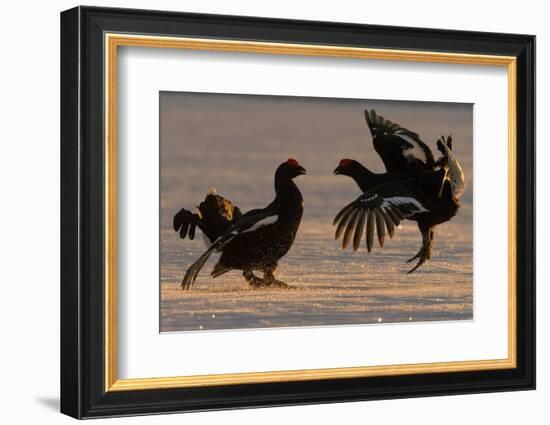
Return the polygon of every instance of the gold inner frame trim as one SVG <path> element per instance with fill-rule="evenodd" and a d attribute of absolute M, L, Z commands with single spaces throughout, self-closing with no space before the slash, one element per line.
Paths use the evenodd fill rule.
<path fill-rule="evenodd" d="M 105 141 L 105 330 L 105 391 L 126 391 L 279 382 L 417 374 L 491 370 L 515 368 L 517 364 L 516 341 L 517 324 L 516 319 L 516 263 L 517 259 L 516 204 L 516 58 L 512 56 L 501 56 L 436 52 L 315 45 L 191 38 L 186 38 L 106 33 L 104 41 L 105 51 Z M 120 46 L 133 47 L 162 48 L 270 54 L 332 57 L 399 61 L 502 66 L 507 68 L 508 76 L 508 278 L 508 357 L 503 359 L 371 366 L 260 372 L 126 379 L 117 379 L 116 270 L 116 198 L 117 72 L 117 51 Z"/>

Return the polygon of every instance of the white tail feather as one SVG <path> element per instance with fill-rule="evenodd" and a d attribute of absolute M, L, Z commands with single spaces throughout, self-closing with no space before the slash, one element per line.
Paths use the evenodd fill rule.
<path fill-rule="evenodd" d="M 462 195 L 466 188 L 466 180 L 464 172 L 458 160 L 453 153 L 448 147 L 445 143 L 441 143 L 445 151 L 448 160 L 447 163 L 447 168 L 445 176 L 445 179 L 450 182 L 451 188 L 454 198 L 458 200 Z"/>

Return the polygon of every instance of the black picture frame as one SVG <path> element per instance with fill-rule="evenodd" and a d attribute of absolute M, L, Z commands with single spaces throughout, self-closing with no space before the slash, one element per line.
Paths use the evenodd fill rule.
<path fill-rule="evenodd" d="M 305 404 L 535 389 L 535 37 L 530 35 L 489 33 L 242 17 L 109 8 L 77 7 L 61 13 L 61 352 L 61 413 L 80 418 Z M 105 392 L 104 291 L 104 154 L 102 140 L 104 132 L 104 36 L 106 32 L 130 33 L 287 43 L 302 43 L 322 45 L 514 56 L 517 60 L 517 367 L 512 369 L 288 382 L 111 392 Z"/>

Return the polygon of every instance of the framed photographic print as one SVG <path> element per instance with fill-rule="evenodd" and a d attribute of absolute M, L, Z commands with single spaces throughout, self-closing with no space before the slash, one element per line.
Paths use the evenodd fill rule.
<path fill-rule="evenodd" d="M 62 165 L 61 412 L 79 418 L 529 389 L 535 387 L 534 36 L 86 7 L 78 7 L 61 13 L 61 159 Z"/>

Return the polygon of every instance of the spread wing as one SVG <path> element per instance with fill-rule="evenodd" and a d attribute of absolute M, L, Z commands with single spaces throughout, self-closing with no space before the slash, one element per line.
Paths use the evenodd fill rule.
<path fill-rule="evenodd" d="M 179 211 L 173 218 L 173 229 L 178 232 L 183 240 L 188 235 L 190 240 L 194 240 L 197 225 L 208 240 L 207 245 L 213 242 L 222 234 L 242 215 L 240 210 L 230 201 L 216 193 L 215 189 L 211 189 L 207 194 L 204 200 L 197 207 L 198 213 L 194 213 L 184 208 Z"/>
<path fill-rule="evenodd" d="M 391 238 L 394 234 L 394 230 L 400 223 L 404 219 L 418 213 L 428 212 L 428 208 L 422 199 L 404 185 L 397 183 L 386 183 L 375 187 L 361 195 L 354 201 L 343 208 L 335 217 L 332 225 L 337 225 L 335 239 L 339 239 L 343 235 L 342 246 L 343 250 L 348 246 L 353 236 L 353 250 L 355 251 L 359 248 L 364 230 L 368 252 L 373 248 L 375 227 L 380 246 L 383 248 L 386 230 Z"/>
<path fill-rule="evenodd" d="M 381 158 L 388 173 L 404 173 L 421 169 L 433 169 L 434 165 L 434 157 L 431 150 L 420 138 L 418 134 L 407 129 L 381 116 L 376 114 L 375 110 L 365 110 L 365 115 L 366 121 L 373 138 L 373 146 Z"/>
<path fill-rule="evenodd" d="M 179 232 L 181 238 L 185 239 L 188 234 L 189 239 L 193 240 L 195 236 L 196 228 L 197 224 L 200 219 L 199 214 L 193 213 L 183 207 L 173 218 L 173 227 L 176 232 Z"/>

